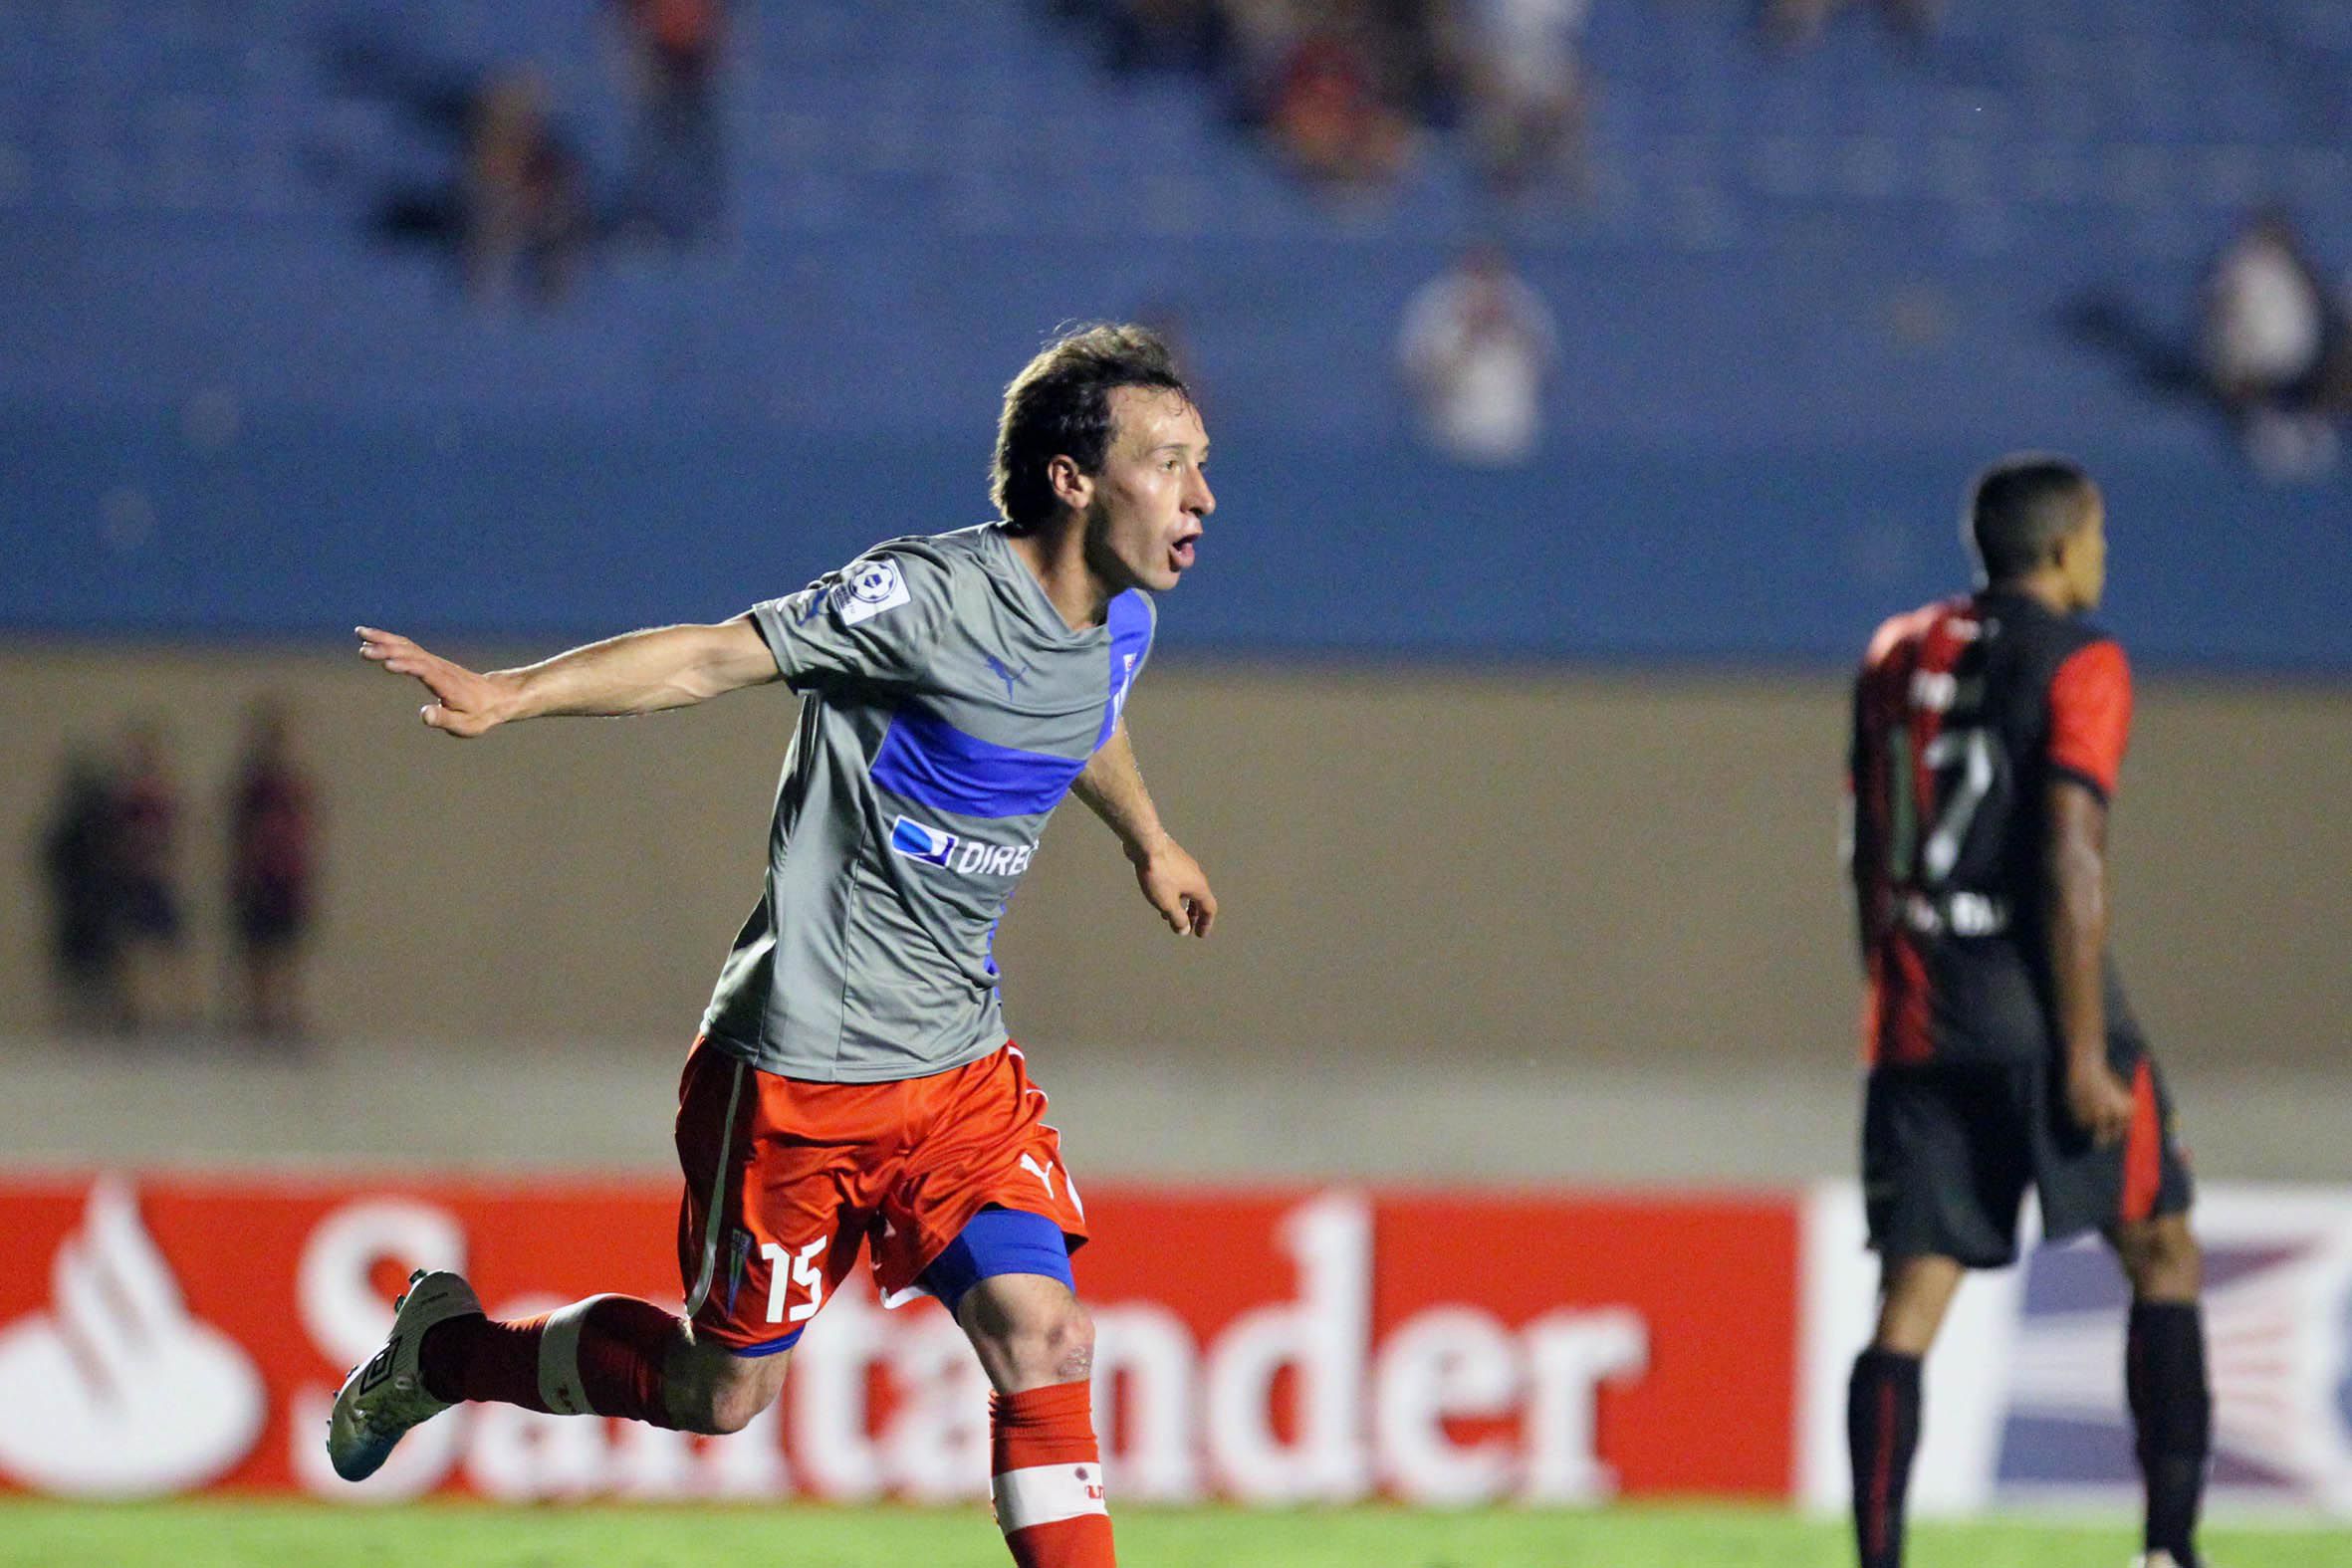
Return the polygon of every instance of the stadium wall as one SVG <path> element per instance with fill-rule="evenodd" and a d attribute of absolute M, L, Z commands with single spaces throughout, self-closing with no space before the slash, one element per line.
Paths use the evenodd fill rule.
<path fill-rule="evenodd" d="M 1376 408 L 1329 431 L 1299 428 L 1279 409 L 1210 400 L 1220 511 L 1162 629 L 1163 647 L 1193 655 L 1844 665 L 1877 618 L 1954 589 L 1965 571 L 1956 523 L 1967 478 L 1995 452 L 2063 445 L 2087 461 L 2108 493 L 2114 542 L 2111 619 L 2145 667 L 2306 675 L 2352 670 L 2352 634 L 2334 590 L 2352 570 L 2341 486 L 2264 487 L 2205 430 L 2168 423 L 2100 432 L 2009 409 L 1979 434 L 1853 429 L 1820 385 L 1760 399 L 1785 424 L 1728 431 L 1673 421 L 1670 409 L 1722 403 L 1721 383 L 1644 392 L 1651 413 L 1558 434 L 1528 468 L 1467 471 L 1419 452 L 1399 409 Z M 182 408 L 0 407 L 0 448 L 17 453 L 0 511 L 16 569 L 0 575 L 0 629 L 67 636 L 217 638 L 339 635 L 353 618 L 443 637 L 578 639 L 635 625 L 718 618 L 797 587 L 889 534 L 935 532 L 980 522 L 998 369 L 950 392 L 903 386 L 909 405 L 956 415 L 952 432 L 876 409 L 827 411 L 821 429 L 714 408 L 554 412 L 495 404 L 388 413 L 359 406 L 248 410 L 229 449 L 191 445 Z M 1634 394 L 1595 371 L 1603 411 Z M 1959 376 L 1907 395 L 1960 402 Z M 1322 374 L 1383 384 L 1379 364 L 1326 370 Z M 549 361 L 544 378 L 568 386 L 575 367 Z"/>
<path fill-rule="evenodd" d="M 1141 759 L 1174 828 L 1211 869 L 1226 909 L 1214 941 L 1182 949 L 1149 919 L 1110 840 L 1073 807 L 1051 832 L 1002 937 L 1017 1033 L 1077 1068 L 1147 1052 L 1157 1061 L 1271 1078 L 1333 1059 L 1398 1072 L 1695 1067 L 1764 1071 L 1854 1057 L 1855 982 L 1835 853 L 1844 690 L 1835 678 L 1222 666 L 1168 658 L 1146 678 L 1131 715 Z M 0 773 L 0 841 L 30 848 L 70 743 L 98 743 L 140 715 L 164 716 L 181 748 L 189 888 L 206 959 L 220 953 L 220 795 L 244 701 L 264 689 L 291 695 L 326 807 L 324 903 L 315 963 L 317 1012 L 349 1040 L 528 1039 L 682 1047 L 756 886 L 763 827 L 794 711 L 782 689 L 632 723 L 541 724 L 460 746 L 417 728 L 412 691 L 338 653 L 18 646 L 0 653 L 0 713 L 12 766 Z M 2147 681 L 2115 826 L 2117 945 L 2143 1017 L 2175 1069 L 2288 1074 L 2342 1058 L 2351 1008 L 2352 819 L 2324 791 L 2352 751 L 2352 692 Z M 44 916 L 33 865 L 21 858 L 0 911 L 0 1035 L 43 1030 Z"/>

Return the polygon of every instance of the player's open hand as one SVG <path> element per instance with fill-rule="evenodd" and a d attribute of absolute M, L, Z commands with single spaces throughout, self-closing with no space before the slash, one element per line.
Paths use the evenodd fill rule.
<path fill-rule="evenodd" d="M 423 723 L 455 738 L 475 738 L 504 719 L 499 704 L 503 692 L 497 680 L 430 653 L 405 636 L 363 626 L 356 628 L 360 655 L 391 672 L 417 679 L 434 699 L 420 710 Z"/>
<path fill-rule="evenodd" d="M 1204 873 L 1193 858 L 1171 839 L 1147 853 L 1131 853 L 1141 891 L 1175 934 L 1208 937 L 1217 912 L 1217 902 Z"/>
<path fill-rule="evenodd" d="M 2133 1094 L 2122 1078 L 2103 1060 L 2069 1067 L 2064 1083 L 2068 1114 L 2096 1145 L 2104 1147 L 2122 1142 L 2128 1134 L 2137 1107 Z"/>

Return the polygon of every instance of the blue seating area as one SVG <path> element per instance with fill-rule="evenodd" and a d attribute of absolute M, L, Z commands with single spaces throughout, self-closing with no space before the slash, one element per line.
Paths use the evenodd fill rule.
<path fill-rule="evenodd" d="M 1800 56 L 1763 50 L 1736 3 L 1597 0 L 1585 51 L 1596 81 L 1593 198 L 1493 210 L 1439 134 L 1390 200 L 1338 208 L 1305 195 L 1183 74 L 1109 75 L 1053 7 L 996 0 L 735 0 L 727 74 L 729 232 L 703 249 L 599 247 L 573 296 L 546 311 L 469 305 L 446 256 L 373 238 L 368 214 L 386 191 L 447 181 L 454 152 L 393 96 L 353 85 L 354 48 L 457 83 L 530 63 L 605 199 L 625 157 L 630 117 L 606 0 L 0 0 L 0 443 L 14 453 L 5 527 L 33 539 L 37 572 L 0 582 L 0 625 L 65 630 L 304 630 L 349 623 L 344 601 L 464 541 L 503 561 L 508 592 L 418 610 L 462 629 L 536 631 L 722 608 L 743 595 L 721 563 L 749 516 L 812 523 L 775 567 L 800 572 L 876 533 L 975 517 L 997 385 L 1058 321 L 1148 310 L 1177 320 L 1221 438 L 1232 523 L 1276 530 L 1231 557 L 1273 576 L 1175 636 L 1222 648 L 1618 656 L 1842 657 L 1856 614 L 1951 578 L 1950 510 L 1968 468 L 1995 446 L 2065 445 L 2149 503 L 2150 580 L 2196 612 L 2159 647 L 2182 663 L 2352 669 L 2352 644 L 2310 574 L 2352 574 L 2341 483 L 2279 492 L 2250 480 L 2208 409 L 2159 395 L 2057 328 L 2060 312 L 2093 292 L 2127 303 L 2158 333 L 2185 336 L 2197 268 L 2255 202 L 2286 199 L 2333 267 L 2352 265 L 2352 9 L 2324 0 L 1953 0 L 1945 37 L 1914 49 L 1856 10 Z M 1400 307 L 1468 238 L 1495 231 L 1561 318 L 1564 355 L 1542 462 L 1471 483 L 1412 452 L 1390 364 Z M 1677 538 L 1685 570 L 1656 625 L 1612 608 L 1647 580 L 1603 552 L 1557 616 L 1495 617 L 1466 581 L 1411 612 L 1322 596 L 1317 533 L 1411 554 L 1440 529 L 1536 560 L 1601 508 L 1635 539 Z M 294 550 L 282 574 L 235 579 L 221 566 L 257 529 L 290 545 L 330 526 L 371 546 Z M 2287 581 L 2212 554 L 2252 531 L 2301 566 Z M 524 563 L 551 548 L 634 569 L 587 585 Z M 716 556 L 708 567 L 637 558 L 653 535 Z"/>
<path fill-rule="evenodd" d="M 2045 211 L 2082 211 L 2128 220 L 2101 243 L 2130 255 L 2196 256 L 2212 224 L 2273 194 L 2332 224 L 2352 200 L 2352 17 L 2329 0 L 2255 0 L 2220 9 L 2191 0 L 1956 0 L 1941 41 L 1915 50 L 1850 17 L 1813 50 L 1786 59 L 1760 48 L 1735 7 L 1680 0 L 1603 0 L 1585 50 L 1601 89 L 1595 134 L 1602 197 L 1591 213 L 1550 212 L 1527 222 L 1529 242 L 1574 250 L 1634 243 L 1715 254 L 1805 246 L 1810 223 L 1834 215 L 1849 240 L 1917 244 L 1916 209 L 1945 209 L 1960 255 L 2005 250 Z M 1112 80 L 1091 68 L 1078 37 L 1032 6 L 951 0 L 931 4 L 746 3 L 736 5 L 730 73 L 739 220 L 754 233 L 835 232 L 919 223 L 964 233 L 1048 232 L 1319 237 L 1335 225 L 1222 129 L 1206 94 L 1174 75 Z M 400 142 L 386 112 L 341 94 L 327 58 L 337 40 L 375 38 L 459 69 L 531 63 L 547 76 L 574 128 L 609 159 L 621 140 L 613 43 L 603 0 L 369 5 L 321 0 L 0 0 L 0 196 L 16 219 L 195 214 L 337 228 L 342 205 L 306 163 L 335 144 Z M 1476 223 L 1476 209 L 1444 156 L 1431 157 L 1393 208 L 1336 224 L 1356 234 L 1425 234 Z M 1031 203 L 1075 174 L 1077 198 L 1041 213 Z"/>

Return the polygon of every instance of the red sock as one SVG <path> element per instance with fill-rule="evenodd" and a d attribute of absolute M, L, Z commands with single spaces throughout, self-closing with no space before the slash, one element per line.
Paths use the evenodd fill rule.
<path fill-rule="evenodd" d="M 434 1397 L 451 1403 L 473 1400 L 510 1404 L 545 1413 L 550 1409 L 539 1393 L 537 1370 L 539 1347 L 547 1316 L 505 1322 L 470 1314 L 446 1319 L 428 1330 L 418 1349 L 418 1366 L 425 1390 Z"/>
<path fill-rule="evenodd" d="M 665 1353 L 681 1332 L 681 1320 L 651 1303 L 620 1295 L 599 1295 L 540 1317 L 504 1323 L 473 1314 L 446 1320 L 429 1331 L 419 1349 L 419 1367 L 426 1390 L 438 1399 L 504 1402 L 538 1412 L 615 1416 L 674 1430 L 663 1396 L 662 1371 Z"/>
<path fill-rule="evenodd" d="M 1077 1382 L 998 1396 L 992 1401 L 994 1499 L 998 1519 L 1018 1568 L 1116 1568 L 1098 1448 L 1091 1423 L 1089 1383 Z"/>

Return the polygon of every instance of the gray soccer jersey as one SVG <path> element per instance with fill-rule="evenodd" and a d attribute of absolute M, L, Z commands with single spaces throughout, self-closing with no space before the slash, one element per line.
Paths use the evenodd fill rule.
<path fill-rule="evenodd" d="M 1109 737 L 1150 648 L 1156 613 L 1147 595 L 1132 589 L 1111 600 L 1104 625 L 1073 633 L 1010 547 L 1002 524 L 887 542 L 795 594 L 757 604 L 750 614 L 803 705 L 777 797 L 764 892 L 726 960 L 702 1028 L 716 1046 L 777 1074 L 823 1082 L 872 1082 L 926 1075 L 967 1063 L 1006 1042 L 992 940 L 1050 815 L 1089 758 Z"/>

